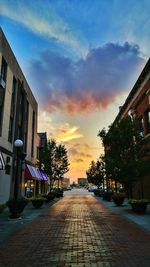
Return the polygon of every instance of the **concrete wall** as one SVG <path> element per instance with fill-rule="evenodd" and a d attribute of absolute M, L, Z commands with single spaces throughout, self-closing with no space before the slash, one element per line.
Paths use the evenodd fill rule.
<path fill-rule="evenodd" d="M 7 78 L 6 83 L 5 94 L 3 114 L 2 133 L 0 137 L 0 150 L 3 154 L 5 162 L 8 156 L 10 157 L 10 161 L 11 169 L 10 174 L 6 174 L 4 170 L 0 170 L 0 203 L 8 200 L 12 185 L 13 170 L 12 166 L 14 154 L 14 139 L 11 144 L 8 140 L 8 135 L 10 115 L 12 91 L 13 79 L 14 76 L 17 82 L 19 80 L 23 84 L 23 88 L 26 94 L 26 97 L 29 104 L 28 123 L 27 149 L 27 153 L 26 160 L 34 164 L 36 161 L 36 145 L 37 123 L 37 103 L 33 94 L 30 88 L 14 55 L 0 27 L 0 68 L 1 70 L 2 55 L 7 63 Z M 35 156 L 31 157 L 31 151 L 32 129 L 32 118 L 33 110 L 35 113 L 35 118 L 34 141 L 34 155 Z M 13 135 L 14 137 L 14 132 Z"/>
<path fill-rule="evenodd" d="M 0 137 L 0 144 L 1 144 L 7 149 L 11 151 L 12 151 L 12 145 L 9 141 L 8 143 L 8 135 L 9 123 L 10 113 L 11 103 L 12 89 L 12 85 L 13 75 L 8 65 L 7 74 L 7 79 L 5 91 L 4 106 L 3 114 L 3 118 L 2 135 Z M 0 61 L 0 65 L 1 67 L 1 63 Z"/>

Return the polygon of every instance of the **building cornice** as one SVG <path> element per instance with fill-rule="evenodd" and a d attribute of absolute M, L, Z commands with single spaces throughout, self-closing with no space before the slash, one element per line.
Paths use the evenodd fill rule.
<path fill-rule="evenodd" d="M 150 58 L 149 58 L 139 77 L 132 89 L 127 98 L 123 106 L 121 107 L 119 112 L 117 116 L 114 121 L 114 123 L 116 122 L 123 117 L 130 107 L 139 94 L 142 90 L 147 81 L 150 79 Z"/>

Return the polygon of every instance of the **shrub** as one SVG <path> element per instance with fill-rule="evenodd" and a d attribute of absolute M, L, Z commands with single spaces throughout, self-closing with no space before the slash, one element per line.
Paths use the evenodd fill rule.
<path fill-rule="evenodd" d="M 55 198 L 55 194 L 52 192 L 47 193 L 49 194 L 45 194 L 41 196 L 44 197 L 45 201 L 45 202 L 49 202 L 53 200 Z"/>
<path fill-rule="evenodd" d="M 28 199 L 24 197 L 21 197 L 17 199 L 10 199 L 6 202 L 6 206 L 8 207 L 11 214 L 10 217 L 13 218 L 17 218 L 21 215 L 19 214 L 22 213 L 25 207 L 28 203 Z"/>
<path fill-rule="evenodd" d="M 58 197 L 63 197 L 63 189 L 59 188 L 55 188 L 52 192 L 54 193 L 55 197 L 60 198 Z"/>
<path fill-rule="evenodd" d="M 112 196 L 112 198 L 114 202 L 117 206 L 121 206 L 123 203 L 125 198 L 125 194 L 123 193 L 114 193 Z"/>
<path fill-rule="evenodd" d="M 147 208 L 147 204 L 149 204 L 150 202 L 149 200 L 145 199 L 129 199 L 128 203 L 131 205 L 133 211 L 140 214 L 144 214 Z"/>
<path fill-rule="evenodd" d="M 111 201 L 111 200 L 113 193 L 112 191 L 106 191 L 108 192 L 104 192 L 103 195 L 103 200 L 110 201 Z"/>
<path fill-rule="evenodd" d="M 150 202 L 150 200 L 146 199 L 129 199 L 128 202 L 130 204 L 140 203 L 144 203 L 149 204 Z"/>
<path fill-rule="evenodd" d="M 32 205 L 36 208 L 40 208 L 43 204 L 45 200 L 45 198 L 41 197 L 33 197 L 35 198 L 31 198 Z"/>
<path fill-rule="evenodd" d="M 0 204 L 0 212 L 1 214 L 6 207 L 6 204 Z"/>

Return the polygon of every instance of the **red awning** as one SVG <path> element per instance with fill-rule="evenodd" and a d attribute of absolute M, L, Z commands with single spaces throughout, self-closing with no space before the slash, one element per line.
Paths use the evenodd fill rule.
<path fill-rule="evenodd" d="M 40 181 L 48 181 L 48 175 L 46 173 L 42 172 L 36 168 L 32 166 L 27 164 L 25 170 L 24 178 L 27 180 L 31 179 L 30 180 L 34 179 Z"/>
<path fill-rule="evenodd" d="M 35 179 L 40 181 L 43 180 L 42 175 L 41 177 L 40 171 L 36 169 L 36 168 L 32 166 L 27 164 L 25 170 L 25 174 L 24 175 L 25 179 L 29 180 L 30 179 Z"/>

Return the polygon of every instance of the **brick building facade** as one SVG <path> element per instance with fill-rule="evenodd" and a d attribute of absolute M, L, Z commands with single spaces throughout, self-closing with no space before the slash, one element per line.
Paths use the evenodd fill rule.
<path fill-rule="evenodd" d="M 150 59 L 149 59 L 146 64 L 139 77 L 131 91 L 126 100 L 123 106 L 121 107 L 119 112 L 114 122 L 114 123 L 128 115 L 135 116 L 137 116 L 141 123 L 141 133 L 146 139 L 150 134 Z M 146 198 L 150 198 L 150 174 L 149 176 L 144 178 L 143 182 L 144 188 L 144 197 Z M 140 186 L 137 184 L 134 189 L 134 194 L 135 198 L 138 193 Z"/>

